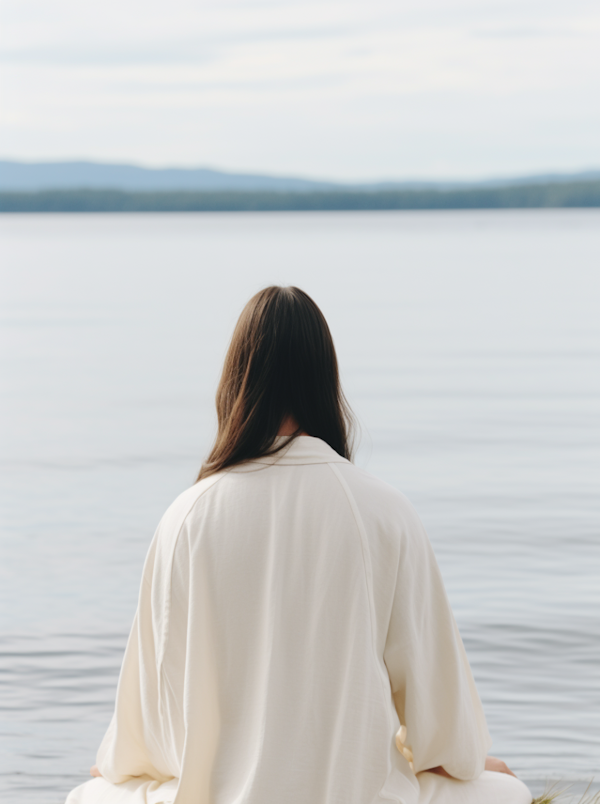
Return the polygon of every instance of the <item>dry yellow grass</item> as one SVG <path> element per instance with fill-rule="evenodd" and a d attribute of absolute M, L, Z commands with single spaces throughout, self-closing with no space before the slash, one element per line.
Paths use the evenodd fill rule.
<path fill-rule="evenodd" d="M 581 798 L 577 798 L 572 794 L 569 793 L 569 786 L 561 788 L 560 783 L 555 783 L 548 787 L 541 796 L 534 798 L 532 804 L 600 804 L 600 792 L 589 796 L 587 790 Z"/>

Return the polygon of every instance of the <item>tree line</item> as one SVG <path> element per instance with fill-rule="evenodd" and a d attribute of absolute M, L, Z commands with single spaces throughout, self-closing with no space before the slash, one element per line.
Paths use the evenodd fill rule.
<path fill-rule="evenodd" d="M 35 192 L 0 192 L 0 213 L 67 213 L 138 212 L 315 211 L 422 210 L 600 207 L 600 181 L 582 181 L 491 187 L 476 187 L 456 189 L 425 189 L 347 190 L 296 192 L 262 191 L 151 191 L 135 192 L 106 189 L 47 190 Z"/>

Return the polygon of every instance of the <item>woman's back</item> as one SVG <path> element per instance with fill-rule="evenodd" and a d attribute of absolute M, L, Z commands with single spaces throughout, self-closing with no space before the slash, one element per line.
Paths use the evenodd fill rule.
<path fill-rule="evenodd" d="M 209 622 L 200 627 L 198 653 L 208 649 L 216 661 L 213 675 L 205 690 L 206 704 L 216 695 L 219 727 L 215 732 L 215 759 L 212 781 L 215 802 L 285 802 L 289 804 L 323 801 L 370 801 L 382 776 L 397 727 L 391 721 L 389 685 L 385 693 L 384 668 L 376 665 L 361 540 L 352 511 L 333 466 L 345 461 L 318 440 L 316 451 L 303 437 L 273 466 L 248 465 L 249 471 L 227 473 L 198 499 L 180 535 L 175 552 L 173 579 L 181 587 L 175 594 L 166 653 L 184 637 L 177 622 L 186 608 L 189 586 L 206 585 L 199 605 L 206 606 Z M 178 657 L 162 666 L 170 689 L 181 690 L 185 684 Z"/>

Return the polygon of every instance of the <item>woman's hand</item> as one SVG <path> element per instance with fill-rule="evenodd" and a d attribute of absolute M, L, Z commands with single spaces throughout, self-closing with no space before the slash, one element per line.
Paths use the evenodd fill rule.
<path fill-rule="evenodd" d="M 516 779 L 516 776 L 508 767 L 503 761 L 499 759 L 494 757 L 488 756 L 485 762 L 485 770 L 508 774 L 514 776 Z"/>
<path fill-rule="evenodd" d="M 90 771 L 90 775 L 93 777 L 102 777 L 102 775 L 99 770 L 97 765 L 95 765 L 91 767 Z"/>
<path fill-rule="evenodd" d="M 454 778 L 448 774 L 446 770 L 441 766 L 436 766 L 438 767 L 428 769 L 426 772 L 432 773 L 448 778 Z"/>

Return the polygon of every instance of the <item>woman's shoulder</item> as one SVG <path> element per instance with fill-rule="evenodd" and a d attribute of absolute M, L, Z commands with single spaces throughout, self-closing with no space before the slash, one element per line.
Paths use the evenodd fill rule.
<path fill-rule="evenodd" d="M 217 483 L 223 476 L 224 473 L 217 473 L 199 481 L 178 495 L 175 499 L 169 506 L 162 517 L 158 529 L 162 529 L 175 526 L 179 523 L 182 523 L 197 504 Z"/>
<path fill-rule="evenodd" d="M 358 523 L 369 546 L 372 570 L 377 578 L 377 584 L 383 590 L 387 588 L 390 593 L 395 581 L 402 556 L 412 555 L 414 557 L 405 566 L 414 568 L 417 564 L 428 561 L 429 542 L 425 529 L 414 506 L 405 494 L 361 468 L 350 464 L 338 467 L 352 497 Z"/>
<path fill-rule="evenodd" d="M 354 464 L 346 463 L 338 467 L 341 474 L 360 509 L 366 512 L 378 512 L 382 515 L 389 514 L 398 522 L 398 518 L 408 523 L 418 519 L 418 515 L 412 503 L 405 494 L 393 486 Z"/>

